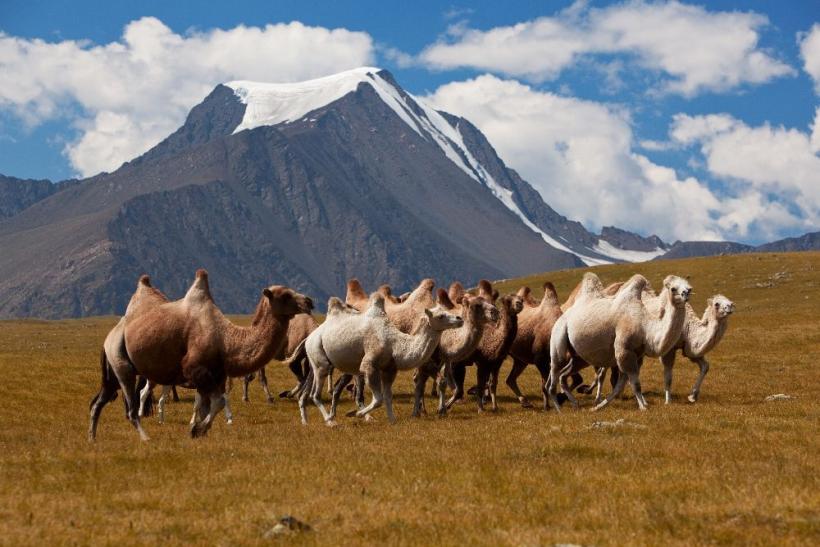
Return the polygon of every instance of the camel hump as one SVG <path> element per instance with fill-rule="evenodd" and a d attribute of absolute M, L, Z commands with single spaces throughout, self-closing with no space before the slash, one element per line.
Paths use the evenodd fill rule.
<path fill-rule="evenodd" d="M 150 278 L 147 274 L 142 274 L 144 275 L 141 275 L 138 281 L 138 285 L 146 286 L 147 287 L 152 287 L 151 283 Z"/>
<path fill-rule="evenodd" d="M 426 292 L 431 292 L 435 285 L 435 281 L 431 278 L 425 278 L 419 284 L 418 288 Z"/>
<path fill-rule="evenodd" d="M 385 315 L 385 301 L 384 296 L 377 292 L 374 292 L 369 298 L 367 310 L 366 311 L 366 315 L 370 316 L 374 316 Z"/>
<path fill-rule="evenodd" d="M 517 291 L 516 295 L 526 300 L 529 296 L 531 292 L 531 289 L 527 286 L 523 286 Z"/>
<path fill-rule="evenodd" d="M 478 288 L 478 292 L 480 297 L 492 299 L 493 293 L 493 288 L 491 282 L 485 279 L 479 280 Z"/>
<path fill-rule="evenodd" d="M 459 303 L 465 292 L 463 285 L 460 282 L 456 281 L 449 286 L 448 295 L 451 301 L 455 303 Z"/>
<path fill-rule="evenodd" d="M 549 305 L 553 305 L 558 303 L 558 296 L 557 292 L 553 283 L 547 280 L 543 285 L 544 294 L 541 303 L 543 305 L 547 304 Z"/>
<path fill-rule="evenodd" d="M 368 297 L 363 288 L 361 284 L 357 278 L 351 278 L 347 283 L 347 295 L 346 299 L 349 304 L 352 300 L 356 300 L 367 299 Z"/>
<path fill-rule="evenodd" d="M 625 283 L 618 292 L 616 297 L 621 300 L 628 299 L 635 299 L 640 300 L 642 293 L 648 284 L 648 280 L 641 274 L 635 274 Z"/>
<path fill-rule="evenodd" d="M 613 296 L 618 293 L 618 292 L 624 284 L 624 282 L 615 282 L 606 287 L 605 292 L 606 296 Z M 649 289 L 651 290 L 651 286 Z"/>
<path fill-rule="evenodd" d="M 384 284 L 380 286 L 379 286 L 377 290 L 380 293 L 386 297 L 392 296 L 392 290 L 389 284 Z"/>
<path fill-rule="evenodd" d="M 579 295 L 597 297 L 603 296 L 604 288 L 602 283 L 597 275 L 591 272 L 586 272 L 583 277 L 581 282 L 581 286 L 579 291 Z"/>
<path fill-rule="evenodd" d="M 207 271 L 203 269 L 197 270 L 195 280 L 185 296 L 185 300 L 212 300 L 209 285 L 209 280 Z"/>
<path fill-rule="evenodd" d="M 440 305 L 444 308 L 450 310 L 455 307 L 448 294 L 443 288 L 439 288 L 437 292 L 437 300 Z"/>

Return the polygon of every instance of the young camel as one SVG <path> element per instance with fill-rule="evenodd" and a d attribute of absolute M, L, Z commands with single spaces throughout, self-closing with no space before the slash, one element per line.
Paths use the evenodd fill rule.
<path fill-rule="evenodd" d="M 289 320 L 298 313 L 310 313 L 313 305 L 309 298 L 280 285 L 264 288 L 250 327 L 239 327 L 230 322 L 215 305 L 210 294 L 207 272 L 199 270 L 191 287 L 182 300 L 125 312 L 124 345 L 110 365 L 119 382 L 131 412 L 130 418 L 143 438 L 147 438 L 139 425 L 139 418 L 136 412 L 135 381 L 138 374 L 158 384 L 190 385 L 197 389 L 196 404 L 197 418 L 191 429 L 191 436 L 196 437 L 206 434 L 216 415 L 224 406 L 225 380 L 227 376 L 239 377 L 254 371 L 269 361 L 271 357 L 284 343 Z"/>
<path fill-rule="evenodd" d="M 522 311 L 524 306 L 523 299 L 516 295 L 506 295 L 500 299 L 500 320 L 495 324 L 486 324 L 479 344 L 475 351 L 465 360 L 452 366 L 456 384 L 456 392 L 450 400 L 453 401 L 460 397 L 463 391 L 466 367 L 475 363 L 477 371 L 477 386 L 475 391 L 477 398 L 479 413 L 484 411 L 484 393 L 489 379 L 489 391 L 493 412 L 498 410 L 496 394 L 499 371 L 517 334 L 518 326 L 518 314 Z"/>
<path fill-rule="evenodd" d="M 691 403 L 695 403 L 698 399 L 702 383 L 710 367 L 709 363 L 704 357 L 720 342 L 728 327 L 728 319 L 735 309 L 734 303 L 723 295 L 717 294 L 708 299 L 702 318 L 698 318 L 691 305 L 687 303 L 685 309 L 685 318 L 681 335 L 670 351 L 660 356 L 664 369 L 665 404 L 669 404 L 671 400 L 672 371 L 677 350 L 699 367 L 699 373 L 691 392 L 686 399 Z"/>
<path fill-rule="evenodd" d="M 463 320 L 462 327 L 443 333 L 438 349 L 432 360 L 419 368 L 414 381 L 415 385 L 413 417 L 418 417 L 423 409 L 424 389 L 428 378 L 433 377 L 438 379 L 438 395 L 439 399 L 438 414 L 443 417 L 456 399 L 445 401 L 447 383 L 452 380 L 452 364 L 462 361 L 473 353 L 480 342 L 486 325 L 497 322 L 500 316 L 496 307 L 481 297 L 463 294 L 459 314 Z M 456 312 L 445 291 L 439 290 L 439 304 L 448 311 Z"/>
<path fill-rule="evenodd" d="M 644 355 L 662 355 L 669 351 L 680 337 L 685 317 L 685 306 L 692 289 L 687 280 L 674 276 L 667 276 L 664 281 L 664 289 L 659 297 L 660 309 L 656 314 L 647 309 L 641 300 L 641 294 L 648 283 L 645 277 L 637 274 L 624 284 L 614 297 L 607 297 L 599 278 L 594 273 L 586 273 L 574 304 L 557 320 L 552 332 L 550 347 L 551 366 L 549 396 L 555 408 L 560 412 L 557 397 L 558 382 L 573 406 L 577 408 L 577 402 L 566 384 L 566 377 L 591 364 L 597 367 L 618 368 L 621 375 L 611 394 L 592 409 L 601 410 L 622 392 L 628 377 L 640 409 L 645 411 L 647 404 L 642 392 L 639 378 L 640 368 Z M 567 356 L 572 357 L 567 365 Z"/>
<path fill-rule="evenodd" d="M 334 400 L 330 412 L 326 411 L 321 399 L 321 387 L 331 367 L 349 376 L 363 372 L 373 395 L 371 404 L 350 413 L 360 417 L 365 416 L 384 402 L 389 421 L 394 424 L 395 420 L 392 403 L 392 386 L 398 371 L 414 369 L 429 360 L 445 331 L 459 328 L 463 322 L 462 318 L 450 314 L 441 308 L 425 309 L 416 324 L 412 334 L 402 333 L 387 317 L 384 296 L 374 292 L 364 313 L 358 314 L 333 314 L 303 342 L 312 370 L 311 385 L 305 390 L 299 401 L 302 424 L 307 423 L 306 403 L 309 395 L 320 410 L 327 424 L 334 425 L 335 406 L 341 380 L 334 391 Z"/>

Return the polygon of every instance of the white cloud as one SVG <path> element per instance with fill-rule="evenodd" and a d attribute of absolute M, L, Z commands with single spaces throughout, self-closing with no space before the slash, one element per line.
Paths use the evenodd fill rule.
<path fill-rule="evenodd" d="M 633 134 L 625 114 L 602 104 L 537 91 L 520 83 L 485 75 L 471 80 L 446 84 L 427 98 L 435 107 L 466 117 L 482 130 L 507 164 L 518 171 L 553 208 L 595 229 L 612 224 L 647 234 L 656 233 L 666 239 L 720 239 L 726 233 L 715 219 L 720 216 L 724 206 L 706 185 L 693 178 L 680 179 L 672 169 L 657 165 L 633 150 Z"/>
<path fill-rule="evenodd" d="M 820 95 L 820 23 L 815 23 L 807 34 L 799 37 L 801 55 L 804 61 L 804 69 L 806 73 L 810 75 L 814 82 L 815 88 L 815 92 Z"/>
<path fill-rule="evenodd" d="M 437 69 L 469 67 L 528 79 L 535 82 L 553 79 L 583 56 L 599 54 L 625 54 L 634 58 L 638 65 L 666 76 L 661 90 L 691 96 L 706 90 L 725 91 L 746 83 L 762 83 L 780 76 L 794 74 L 794 70 L 758 46 L 759 30 L 768 25 L 767 17 L 751 12 L 710 12 L 701 7 L 676 2 L 650 3 L 638 0 L 590 10 L 581 1 L 552 17 L 543 17 L 511 26 L 493 28 L 485 31 L 466 28 L 451 29 L 440 41 L 425 48 L 419 55 L 420 62 Z"/>
<path fill-rule="evenodd" d="M 670 132 L 672 140 L 684 145 L 699 145 L 701 153 L 706 161 L 706 168 L 712 176 L 732 182 L 739 191 L 746 193 L 744 209 L 748 216 L 756 216 L 759 230 L 768 235 L 788 226 L 815 229 L 820 225 L 820 163 L 817 128 L 820 109 L 818 109 L 811 133 L 784 127 L 774 127 L 767 123 L 756 127 L 751 127 L 727 114 L 703 116 L 675 115 Z M 747 235 L 741 224 L 737 230 L 740 235 Z M 768 195 L 771 199 L 761 198 Z"/>
<path fill-rule="evenodd" d="M 371 37 L 367 33 L 307 26 L 297 22 L 256 27 L 238 26 L 227 30 L 217 29 L 177 34 L 156 18 L 146 17 L 127 24 L 121 40 L 103 45 L 69 40 L 55 43 L 18 38 L 0 33 L 0 108 L 11 109 L 29 125 L 72 112 L 71 104 L 79 103 L 82 113 L 74 121 L 81 135 L 64 150 L 74 168 L 86 176 L 105 170 L 111 170 L 154 145 L 181 125 L 188 111 L 218 83 L 236 79 L 271 81 L 298 81 L 373 63 L 374 47 Z"/>
<path fill-rule="evenodd" d="M 753 128 L 728 115 L 676 116 L 670 129 L 670 141 L 662 143 L 651 141 L 636 143 L 626 113 L 602 104 L 538 91 L 520 83 L 485 74 L 475 79 L 443 85 L 427 98 L 435 107 L 463 116 L 479 126 L 507 164 L 518 171 L 556 210 L 596 230 L 604 225 L 614 225 L 647 234 L 655 233 L 667 240 L 719 239 L 768 240 L 799 230 L 816 230 L 820 224 L 820 158 L 813 152 L 810 133 L 765 125 Z M 635 150 L 639 146 L 647 149 L 698 146 L 703 158 L 703 166 L 714 178 L 726 181 L 721 192 L 695 177 L 680 177 L 675 170 L 655 163 Z M 693 160 L 701 162 L 699 153 Z"/>

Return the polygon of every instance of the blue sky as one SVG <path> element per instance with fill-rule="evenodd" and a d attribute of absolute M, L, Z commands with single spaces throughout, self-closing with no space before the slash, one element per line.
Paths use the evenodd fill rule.
<path fill-rule="evenodd" d="M 91 2 L 9 1 L 0 3 L 0 68 L 6 83 L 0 82 L 0 173 L 20 177 L 60 179 L 108 170 L 142 151 L 181 122 L 185 112 L 222 78 L 291 81 L 319 76 L 366 62 L 389 69 L 409 92 L 472 120 L 486 133 L 505 161 L 524 175 L 556 209 L 594 229 L 609 223 L 671 239 L 722 238 L 754 242 L 820 229 L 820 130 L 814 131 L 820 74 L 811 72 L 820 62 L 820 40 L 809 39 L 820 18 L 819 2 L 721 1 L 696 4 L 659 2 L 479 2 L 452 4 L 437 2 Z M 190 56 L 197 69 L 169 64 L 159 77 L 146 64 L 164 65 L 170 55 Z M 229 43 L 241 59 L 233 66 L 219 54 Z M 260 36 L 236 31 L 239 25 L 258 29 Z M 107 91 L 113 81 L 119 82 L 123 97 Z M 302 27 L 264 28 L 298 21 Z M 124 38 L 126 26 L 132 29 L 133 43 Z M 202 56 L 215 56 L 211 71 Z M 151 40 L 168 45 L 153 51 Z M 222 29 L 224 42 L 214 37 L 215 29 Z"/>

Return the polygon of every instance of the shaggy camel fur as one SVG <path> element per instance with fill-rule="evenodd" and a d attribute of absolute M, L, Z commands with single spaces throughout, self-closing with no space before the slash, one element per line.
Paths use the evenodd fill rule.
<path fill-rule="evenodd" d="M 622 374 L 611 394 L 602 402 L 595 406 L 594 411 L 603 408 L 621 393 L 628 377 L 640 409 L 645 410 L 647 405 L 642 393 L 639 378 L 640 368 L 644 355 L 662 355 L 669 351 L 680 337 L 685 317 L 685 306 L 692 289 L 687 280 L 669 275 L 664 281 L 664 288 L 659 298 L 660 305 L 659 312 L 653 313 L 644 306 L 640 296 L 649 282 L 642 276 L 637 274 L 624 284 L 614 297 L 607 297 L 599 278 L 595 274 L 586 273 L 574 304 L 557 320 L 552 332 L 550 348 L 551 366 L 549 396 L 556 410 L 560 411 L 556 394 L 559 381 L 567 397 L 574 406 L 579 406 L 566 384 L 566 376 L 592 364 L 597 367 L 618 368 Z M 567 366 L 567 358 L 570 354 L 572 358 Z"/>
<path fill-rule="evenodd" d="M 735 309 L 734 303 L 723 295 L 717 294 L 707 300 L 706 307 L 702 317 L 698 318 L 690 304 L 686 304 L 685 320 L 680 337 L 671 350 L 662 355 L 661 360 L 664 370 L 665 403 L 669 404 L 671 400 L 672 371 L 677 350 L 681 350 L 681 354 L 699 366 L 699 373 L 691 392 L 686 399 L 693 404 L 698 399 L 702 383 L 710 367 L 709 363 L 704 357 L 720 342 L 728 327 L 728 319 Z"/>
<path fill-rule="evenodd" d="M 448 381 L 452 382 L 452 364 L 463 360 L 474 352 L 480 341 L 486 324 L 497 322 L 500 314 L 494 306 L 481 297 L 464 294 L 461 301 L 461 309 L 459 313 L 464 322 L 459 328 L 443 333 L 437 351 L 432 360 L 419 368 L 415 379 L 414 407 L 413 416 L 418 417 L 422 411 L 424 390 L 428 377 L 438 378 L 439 415 L 446 415 L 448 404 L 452 406 L 452 401 L 445 402 L 446 389 Z M 439 296 L 442 307 L 453 306 L 449 300 L 442 300 L 445 296 L 442 291 Z M 451 307 L 447 311 L 454 311 Z"/>
<path fill-rule="evenodd" d="M 313 305 L 309 298 L 280 285 L 263 289 L 251 327 L 239 327 L 230 322 L 215 305 L 210 294 L 207 272 L 199 270 L 191 287 L 182 300 L 125 311 L 123 358 L 110 363 L 128 402 L 134 401 L 136 373 L 158 384 L 192 385 L 197 391 L 196 404 L 197 418 L 191 429 L 191 435 L 195 437 L 206 434 L 216 415 L 224 405 L 225 380 L 227 376 L 238 377 L 253 372 L 268 362 L 284 343 L 289 320 L 298 313 L 309 313 Z M 132 421 L 144 437 L 138 417 L 134 411 Z"/>
<path fill-rule="evenodd" d="M 466 366 L 476 363 L 477 372 L 477 385 L 476 392 L 479 412 L 484 411 L 484 395 L 488 380 L 492 408 L 493 412 L 498 410 L 496 395 L 499 371 L 517 334 L 518 326 L 518 315 L 523 309 L 524 305 L 521 297 L 514 295 L 506 295 L 500 299 L 500 320 L 494 324 L 489 323 L 484 326 L 484 330 L 477 348 L 467 359 L 452 366 L 456 384 L 456 392 L 450 400 L 454 401 L 463 395 Z"/>
<path fill-rule="evenodd" d="M 392 385 L 399 370 L 413 369 L 428 361 L 445 331 L 461 327 L 463 320 L 438 307 L 424 310 L 411 334 L 402 333 L 387 317 L 384 296 L 374 292 L 364 313 L 360 314 L 336 313 L 327 317 L 326 321 L 305 340 L 304 348 L 312 369 L 312 385 L 300 397 L 300 410 L 303 423 L 307 423 L 306 404 L 309 394 L 329 425 L 333 424 L 337 394 L 334 389 L 334 406 L 327 413 L 321 399 L 321 385 L 332 366 L 347 376 L 363 371 L 373 395 L 372 403 L 352 413 L 358 417 L 365 416 L 384 402 L 389 422 L 395 422 L 392 404 Z M 336 383 L 338 388 L 343 382 Z"/>

